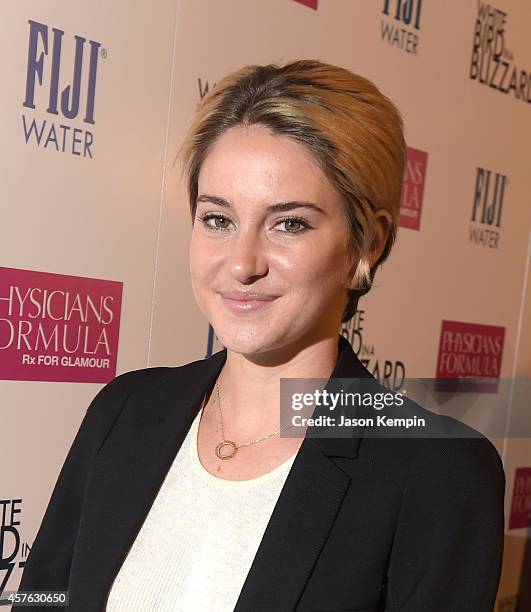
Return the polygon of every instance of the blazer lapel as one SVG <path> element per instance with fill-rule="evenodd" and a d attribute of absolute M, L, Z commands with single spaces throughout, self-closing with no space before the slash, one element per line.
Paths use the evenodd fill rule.
<path fill-rule="evenodd" d="M 266 611 L 275 610 L 282 606 L 282 610 L 295 610 L 321 550 L 325 544 L 337 514 L 350 485 L 351 479 L 334 461 L 334 457 L 356 459 L 360 437 L 349 438 L 319 437 L 306 437 L 301 446 L 277 502 L 233 612 Z M 343 385 L 338 379 L 349 378 L 373 378 L 358 359 L 347 340 L 340 335 L 338 361 L 325 387 L 329 391 L 338 391 L 337 384 L 346 389 L 352 386 Z M 317 416 L 325 411 L 318 408 L 313 415 Z"/>
<path fill-rule="evenodd" d="M 137 535 L 173 461 L 200 408 L 204 395 L 214 384 L 225 362 L 226 353 L 225 349 L 208 358 L 177 368 L 131 396 L 95 460 L 87 492 L 72 564 L 69 587 L 72 601 L 83 601 L 80 611 L 101 610 L 107 599 L 112 583 Z M 329 533 L 350 483 L 350 477 L 334 462 L 333 457 L 356 458 L 360 438 L 307 438 L 302 443 L 273 512 L 235 607 L 235 612 L 275 609 L 281 603 L 286 610 L 294 609 Z M 338 360 L 325 389 L 332 391 L 331 383 L 343 378 L 371 378 L 344 337 L 340 335 Z"/>
<path fill-rule="evenodd" d="M 113 582 L 148 513 L 178 451 L 201 405 L 204 393 L 214 382 L 226 358 L 225 349 L 209 358 L 170 370 L 130 396 L 94 461 L 85 497 L 84 509 L 80 522 L 70 574 L 69 590 L 71 600 L 80 612 L 93 612 L 103 610 Z"/>

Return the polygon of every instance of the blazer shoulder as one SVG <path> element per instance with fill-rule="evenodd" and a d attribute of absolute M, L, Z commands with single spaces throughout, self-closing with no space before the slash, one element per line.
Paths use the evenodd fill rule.
<path fill-rule="evenodd" d="M 132 393 L 138 388 L 147 383 L 148 384 L 157 380 L 167 372 L 174 368 L 168 367 L 148 367 L 124 372 L 116 376 L 103 387 L 94 398 L 104 398 L 121 394 L 128 394 Z"/>
<path fill-rule="evenodd" d="M 427 409 L 410 397 L 404 396 L 404 404 L 381 409 L 381 413 L 387 417 L 398 417 L 400 432 L 398 436 L 394 429 L 371 428 L 370 435 L 377 437 L 397 438 L 394 444 L 403 456 L 404 473 L 418 474 L 431 472 L 435 475 L 447 470 L 456 474 L 464 479 L 477 477 L 488 474 L 499 482 L 504 480 L 503 464 L 497 449 L 487 437 L 477 430 L 458 419 L 440 412 Z M 424 421 L 423 427 L 412 427 L 405 429 L 401 424 L 404 419 Z M 366 389 L 387 390 L 379 382 L 365 381 Z"/>
<path fill-rule="evenodd" d="M 425 428 L 419 429 L 412 427 L 402 432 L 400 437 L 393 443 L 393 447 L 402 458 L 403 476 L 413 487 L 430 489 L 433 481 L 461 487 L 483 488 L 487 494 L 498 496 L 505 486 L 505 477 L 502 460 L 496 448 L 488 438 L 479 431 L 454 417 L 429 410 L 410 398 L 406 398 L 405 404 L 397 409 L 383 411 L 389 416 L 423 419 L 426 423 Z"/>
<path fill-rule="evenodd" d="M 482 499 L 484 503 L 503 504 L 505 488 L 505 474 L 501 457 L 491 441 L 478 432 L 475 437 L 418 438 L 417 452 L 409 472 L 409 481 L 411 486 L 432 491 L 434 486 L 443 487 L 450 496 L 477 500 Z"/>
<path fill-rule="evenodd" d="M 112 413 L 120 410 L 130 396 L 140 391 L 145 391 L 169 381 L 178 381 L 189 384 L 197 376 L 202 374 L 201 366 L 209 360 L 202 359 L 176 366 L 161 366 L 141 368 L 124 372 L 118 375 L 102 387 L 93 399 L 87 410 L 87 414 L 96 413 Z"/>
<path fill-rule="evenodd" d="M 88 407 L 80 428 L 84 433 L 83 438 L 91 441 L 92 453 L 98 453 L 132 396 L 141 395 L 146 398 L 159 394 L 163 396 L 168 394 L 170 389 L 172 395 L 177 396 L 191 386 L 195 387 L 204 374 L 204 368 L 200 367 L 209 360 L 202 359 L 176 366 L 162 366 L 142 368 L 121 373 L 101 388 Z"/>
<path fill-rule="evenodd" d="M 108 409 L 117 403 L 121 404 L 131 395 L 140 388 L 144 388 L 146 384 L 148 385 L 156 383 L 167 371 L 173 369 L 168 367 L 153 367 L 127 371 L 116 376 L 102 387 L 94 397 L 87 410 L 93 412 L 103 408 Z"/>
<path fill-rule="evenodd" d="M 134 393 L 157 384 L 171 368 L 167 367 L 152 367 L 128 371 L 120 374 L 104 385 L 93 398 L 88 407 L 80 426 L 78 436 L 85 440 L 92 440 L 93 451 L 101 445 L 104 438 L 112 427 L 127 401 Z"/>
<path fill-rule="evenodd" d="M 499 476 L 503 475 L 503 464 L 497 449 L 487 437 L 475 428 L 454 417 L 427 409 L 411 398 L 406 398 L 405 403 L 397 416 L 422 418 L 426 423 L 426 429 L 417 434 L 413 429 L 411 435 L 416 438 L 418 455 L 429 465 L 433 463 L 439 464 L 443 463 L 449 469 L 456 469 L 460 466 L 463 471 L 486 471 Z"/>
<path fill-rule="evenodd" d="M 439 438 L 426 438 L 424 442 L 423 455 L 426 461 L 442 462 L 450 470 L 461 470 L 463 478 L 490 478 L 498 484 L 505 479 L 502 459 L 493 443 L 484 435 L 476 429 L 457 419 L 448 415 L 430 413 L 432 419 L 437 420 L 438 424 L 434 426 L 434 430 L 447 433 Z"/>
<path fill-rule="evenodd" d="M 93 403 L 98 405 L 111 403 L 117 400 L 124 400 L 137 391 L 156 384 L 163 381 L 169 377 L 177 378 L 181 377 L 185 378 L 193 373 L 206 360 L 202 359 L 177 366 L 159 366 L 142 368 L 123 372 L 104 385 L 93 399 Z"/>

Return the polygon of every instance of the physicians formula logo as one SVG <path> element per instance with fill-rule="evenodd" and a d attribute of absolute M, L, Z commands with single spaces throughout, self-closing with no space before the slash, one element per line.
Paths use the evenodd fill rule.
<path fill-rule="evenodd" d="M 531 103 L 531 74 L 527 70 L 519 69 L 515 63 L 514 54 L 507 46 L 507 13 L 485 2 L 479 1 L 477 16 L 475 22 L 469 78 L 504 94 L 512 94 L 517 99 L 525 103 Z"/>
<path fill-rule="evenodd" d="M 505 328 L 496 326 L 454 321 L 442 320 L 436 375 L 436 389 L 441 390 L 447 390 L 454 389 L 467 392 L 497 392 L 501 369 L 504 343 Z"/>
<path fill-rule="evenodd" d="M 297 2 L 311 8 L 315 10 L 317 10 L 318 6 L 318 0 L 294 0 Z"/>
<path fill-rule="evenodd" d="M 531 526 L 531 467 L 522 467 L 516 469 L 513 490 L 513 494 L 510 513 L 509 529 L 527 528 Z"/>
<path fill-rule="evenodd" d="M 382 355 L 378 355 L 374 344 L 367 339 L 364 327 L 366 314 L 364 310 L 357 310 L 353 317 L 348 321 L 342 324 L 341 329 L 341 334 L 348 340 L 359 359 L 366 369 L 383 385 L 392 390 L 397 390 L 401 389 L 406 376 L 406 367 L 403 361 L 395 359 L 382 358 Z"/>
<path fill-rule="evenodd" d="M 383 5 L 381 23 L 381 40 L 392 46 L 409 54 L 417 55 L 420 38 L 419 33 L 421 26 L 422 0 L 383 0 Z"/>
<path fill-rule="evenodd" d="M 66 36 L 64 31 L 54 27 L 50 29 L 47 25 L 30 19 L 25 98 L 22 104 L 27 110 L 22 115 L 22 124 L 24 137 L 26 144 L 84 158 L 94 158 L 94 133 L 92 127 L 95 123 L 97 71 L 99 57 L 106 58 L 108 52 L 97 42 L 78 35 Z"/>
<path fill-rule="evenodd" d="M 21 542 L 20 528 L 21 524 L 22 503 L 22 499 L 0 499 L 0 593 L 6 589 L 6 585 L 16 567 L 23 568 L 26 562 L 22 561 L 16 561 L 17 557 L 21 557 L 25 559 L 29 553 L 29 548 L 27 544 Z M 0 605 L 5 601 L 0 599 Z"/>
<path fill-rule="evenodd" d="M 474 245 L 498 249 L 501 234 L 500 229 L 502 222 L 502 213 L 506 186 L 508 182 L 507 176 L 487 169 L 477 168 L 469 232 L 469 239 Z"/>
<path fill-rule="evenodd" d="M 399 225 L 409 229 L 419 230 L 423 200 L 424 189 L 427 169 L 428 153 L 408 146 L 407 151 L 407 160 L 403 183 Z"/>
<path fill-rule="evenodd" d="M 0 379 L 11 380 L 104 383 L 115 377 L 118 345 L 123 283 L 112 281 L 0 267 Z"/>

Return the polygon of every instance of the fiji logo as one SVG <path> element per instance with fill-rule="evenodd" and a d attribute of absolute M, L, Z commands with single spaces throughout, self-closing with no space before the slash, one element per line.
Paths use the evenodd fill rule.
<path fill-rule="evenodd" d="M 62 121 L 81 119 L 85 124 L 95 125 L 95 103 L 98 61 L 98 57 L 107 58 L 107 51 L 97 42 L 75 34 L 73 42 L 65 37 L 65 32 L 57 28 L 51 28 L 51 35 L 47 25 L 31 20 L 27 20 L 30 26 L 25 97 L 23 104 L 25 108 L 37 111 L 43 106 L 48 114 L 62 117 L 61 123 L 56 124 L 52 119 L 42 120 L 22 114 L 25 141 L 41 147 L 85 157 L 93 157 L 94 134 L 88 130 L 66 124 Z M 73 71 L 71 76 L 66 77 L 62 68 L 64 57 L 68 52 L 73 56 Z"/>
<path fill-rule="evenodd" d="M 502 214 L 506 186 L 508 179 L 507 175 L 499 173 L 494 173 L 490 170 L 482 168 L 477 168 L 469 230 L 469 240 L 476 245 L 492 248 L 499 248 L 501 234 Z"/>
<path fill-rule="evenodd" d="M 420 41 L 418 32 L 420 28 L 422 5 L 422 0 L 384 0 L 382 13 L 385 17 L 381 19 L 381 39 L 392 46 L 417 56 L 417 49 Z"/>

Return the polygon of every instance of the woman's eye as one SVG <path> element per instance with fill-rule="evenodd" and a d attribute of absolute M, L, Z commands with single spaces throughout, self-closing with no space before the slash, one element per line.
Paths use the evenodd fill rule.
<path fill-rule="evenodd" d="M 294 234 L 301 233 L 312 228 L 304 219 L 296 217 L 289 217 L 278 221 L 275 225 L 275 227 L 284 225 L 284 229 L 280 229 L 280 233 L 289 234 Z M 220 214 L 206 213 L 198 217 L 204 225 L 209 229 L 215 231 L 229 231 L 229 227 L 231 223 L 230 219 Z"/>
<path fill-rule="evenodd" d="M 300 233 L 310 228 L 309 224 L 302 219 L 296 218 L 288 218 L 279 221 L 278 225 L 285 224 L 285 228 L 284 233 L 291 233 L 293 234 Z"/>
<path fill-rule="evenodd" d="M 201 220 L 204 224 L 206 226 L 211 229 L 215 230 L 224 231 L 228 229 L 228 225 L 221 225 L 224 223 L 230 223 L 229 219 L 221 215 L 215 214 L 206 214 L 201 216 Z M 210 223 L 211 220 L 214 223 Z"/>

